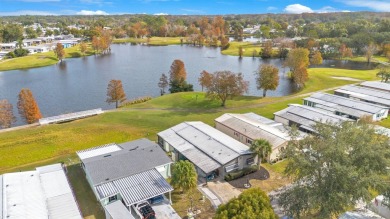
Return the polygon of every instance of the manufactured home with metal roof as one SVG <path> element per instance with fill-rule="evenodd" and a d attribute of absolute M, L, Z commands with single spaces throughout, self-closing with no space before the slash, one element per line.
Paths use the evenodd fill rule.
<path fill-rule="evenodd" d="M 390 92 L 390 84 L 388 83 L 381 82 L 377 81 L 366 81 L 362 83 L 361 82 L 360 86 L 367 87 L 379 90 L 384 91 Z"/>
<path fill-rule="evenodd" d="M 267 118 L 261 116 L 254 113 L 238 114 L 233 114 L 227 113 L 215 119 L 216 128 L 224 133 L 237 140 L 249 146 L 251 145 L 254 140 L 260 139 L 264 139 L 270 142 L 272 146 L 272 152 L 267 159 L 271 162 L 282 158 L 281 153 L 286 147 L 289 141 L 291 140 L 289 127 L 279 122 L 276 122 Z M 301 132 L 299 138 L 300 139 L 305 135 L 303 132 Z"/>
<path fill-rule="evenodd" d="M 66 175 L 61 164 L 55 164 L 36 168 L 36 170 L 23 172 L 7 173 L 0 176 L 0 219 L 40 219 L 44 218 L 57 219 L 82 219 L 80 211 L 73 193 L 70 186 Z"/>
<path fill-rule="evenodd" d="M 311 107 L 304 105 L 294 104 L 290 104 L 287 108 L 280 111 L 274 113 L 274 121 L 282 123 L 285 125 L 291 126 L 295 125 L 301 131 L 309 133 L 316 133 L 315 124 L 320 123 L 328 123 L 337 124 L 348 121 L 352 122 L 353 120 L 340 116 L 334 114 L 320 109 Z"/>
<path fill-rule="evenodd" d="M 352 99 L 379 105 L 390 108 L 390 90 L 389 92 L 375 89 L 367 87 L 352 85 L 346 85 L 334 91 L 334 94 Z"/>
<path fill-rule="evenodd" d="M 120 215 L 124 215 L 124 208 L 136 218 L 138 218 L 136 212 L 131 210 L 134 205 L 151 199 L 169 193 L 169 203 L 171 202 L 171 192 L 173 189 L 165 179 L 171 176 L 170 166 L 172 162 L 158 144 L 146 139 L 141 139 L 133 141 L 119 144 L 114 143 L 78 151 L 77 154 L 80 159 L 88 181 L 97 198 L 105 209 L 107 219 L 120 218 Z M 173 215 L 177 215 L 169 204 L 165 207 L 170 209 Z"/>
<path fill-rule="evenodd" d="M 341 116 L 345 116 L 351 119 L 357 120 L 364 117 L 368 117 L 373 121 L 379 121 L 388 117 L 389 107 L 382 106 L 357 100 L 347 98 L 341 96 L 324 93 L 316 93 L 304 99 L 304 105 L 310 106 L 312 107 L 321 109 Z"/>
<path fill-rule="evenodd" d="M 158 134 L 158 144 L 168 152 L 172 152 L 172 161 L 189 160 L 195 165 L 199 177 L 207 177 L 211 175 L 224 177 L 226 173 L 256 164 L 255 155 L 250 151 L 248 146 L 236 140 L 216 129 L 202 122 L 184 122 L 159 133 Z"/>

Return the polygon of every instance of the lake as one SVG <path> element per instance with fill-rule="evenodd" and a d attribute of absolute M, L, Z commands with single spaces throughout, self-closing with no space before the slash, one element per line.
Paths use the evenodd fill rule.
<path fill-rule="evenodd" d="M 71 59 L 67 59 L 62 63 L 46 67 L 23 70 L 16 70 L 0 72 L 0 99 L 8 99 L 14 106 L 15 115 L 18 115 L 16 108 L 18 94 L 23 87 L 31 89 L 44 117 L 97 108 L 109 109 L 114 108 L 114 104 L 109 105 L 105 102 L 107 85 L 111 79 L 121 79 L 128 99 L 144 96 L 150 96 L 155 97 L 161 95 L 157 84 L 162 73 L 168 74 L 170 67 L 174 59 L 181 59 L 185 64 L 187 72 L 187 81 L 193 84 L 196 91 L 200 91 L 201 87 L 198 83 L 198 78 L 202 69 L 211 72 L 222 70 L 227 70 L 243 73 L 245 79 L 250 82 L 248 95 L 261 96 L 263 92 L 256 89 L 255 77 L 254 73 L 261 64 L 268 63 L 280 67 L 280 82 L 277 90 L 267 92 L 267 96 L 284 96 L 294 92 L 294 88 L 287 76 L 288 68 L 282 68 L 283 61 L 278 59 L 266 60 L 247 58 L 238 59 L 238 57 L 221 55 L 219 48 L 183 46 L 148 46 L 124 44 L 113 44 L 111 54 Z M 325 61 L 321 67 L 331 67 L 363 69 L 371 67 L 363 63 L 353 63 L 341 61 Z M 17 125 L 24 124 L 18 117 Z"/>

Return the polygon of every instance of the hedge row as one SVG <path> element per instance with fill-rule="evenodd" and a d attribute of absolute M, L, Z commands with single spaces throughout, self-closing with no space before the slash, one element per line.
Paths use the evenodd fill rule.
<path fill-rule="evenodd" d="M 152 97 L 148 96 L 144 97 L 141 97 L 134 99 L 126 101 L 121 104 L 121 108 L 122 107 L 135 104 L 142 103 L 148 101 L 152 99 Z"/>

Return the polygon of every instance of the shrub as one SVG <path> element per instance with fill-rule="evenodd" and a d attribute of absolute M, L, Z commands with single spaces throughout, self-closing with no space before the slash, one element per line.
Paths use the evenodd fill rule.
<path fill-rule="evenodd" d="M 145 96 L 147 97 L 141 97 L 126 101 L 122 103 L 120 107 L 129 106 L 127 105 L 132 105 L 145 102 L 150 100 L 153 98 L 149 96 Z"/>
<path fill-rule="evenodd" d="M 244 168 L 241 170 L 234 171 L 229 173 L 224 177 L 226 181 L 229 181 L 240 178 L 244 176 L 257 171 L 258 169 L 258 167 L 256 165 L 252 165 L 252 166 Z"/>

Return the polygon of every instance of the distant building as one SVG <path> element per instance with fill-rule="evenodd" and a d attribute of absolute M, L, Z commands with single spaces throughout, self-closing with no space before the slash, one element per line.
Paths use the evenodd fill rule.
<path fill-rule="evenodd" d="M 343 122 L 347 122 L 348 121 L 353 122 L 353 120 L 340 116 L 334 114 L 330 112 L 315 108 L 304 105 L 294 104 L 290 104 L 288 108 L 282 110 L 274 113 L 274 120 L 289 126 L 293 126 L 294 125 L 301 131 L 309 133 L 316 133 L 314 126 L 318 123 L 326 123 L 339 124 Z"/>
<path fill-rule="evenodd" d="M 362 118 L 367 117 L 373 121 L 379 121 L 383 119 L 387 118 L 389 109 L 390 108 L 357 100 L 347 98 L 341 96 L 324 93 L 316 93 L 304 99 L 304 105 L 310 106 L 312 107 L 321 109 L 341 116 L 345 116 L 351 119 L 357 120 Z"/>
<path fill-rule="evenodd" d="M 335 90 L 334 94 L 352 99 L 374 104 L 379 105 L 390 108 L 390 90 L 389 92 L 368 87 L 359 86 L 353 85 L 347 85 Z"/>
<path fill-rule="evenodd" d="M 31 219 L 35 218 L 44 219 L 83 219 L 65 173 L 61 164 L 55 164 L 36 168 L 36 170 L 30 171 L 10 173 L 0 175 L 0 219 Z"/>
<path fill-rule="evenodd" d="M 273 161 L 278 160 L 282 158 L 280 154 L 286 147 L 288 143 L 291 139 L 290 134 L 290 129 L 286 128 L 284 124 L 277 122 L 253 113 L 239 114 L 232 114 L 228 113 L 230 114 L 225 114 L 215 119 L 216 128 L 224 133 L 237 140 L 249 146 L 251 145 L 254 140 L 259 139 L 264 139 L 270 142 L 272 146 L 272 152 L 268 158 L 269 161 Z M 300 133 L 299 140 L 304 136 L 304 133 Z"/>
<path fill-rule="evenodd" d="M 239 170 L 257 163 L 255 156 L 249 149 L 249 147 L 214 128 L 202 122 L 184 122 L 158 133 L 158 144 L 167 152 L 172 152 L 172 161 L 188 160 L 194 164 L 197 172 L 200 179 L 208 177 L 211 175 L 224 177 L 228 173 L 235 170 Z"/>
<path fill-rule="evenodd" d="M 107 219 L 119 219 L 119 216 L 124 214 L 128 218 L 137 218 L 137 213 L 134 209 L 135 205 L 169 193 L 169 199 L 163 207 L 169 209 L 173 215 L 177 215 L 171 206 L 170 195 L 173 189 L 165 179 L 171 176 L 170 166 L 172 162 L 160 147 L 159 145 L 146 139 L 137 140 L 120 144 L 109 144 L 88 149 L 76 152 L 80 160 L 88 181 L 95 195 L 105 210 Z"/>
<path fill-rule="evenodd" d="M 390 92 L 390 85 L 389 83 L 385 83 L 376 81 L 368 81 L 361 83 L 360 86 L 367 87 L 383 91 Z"/>

